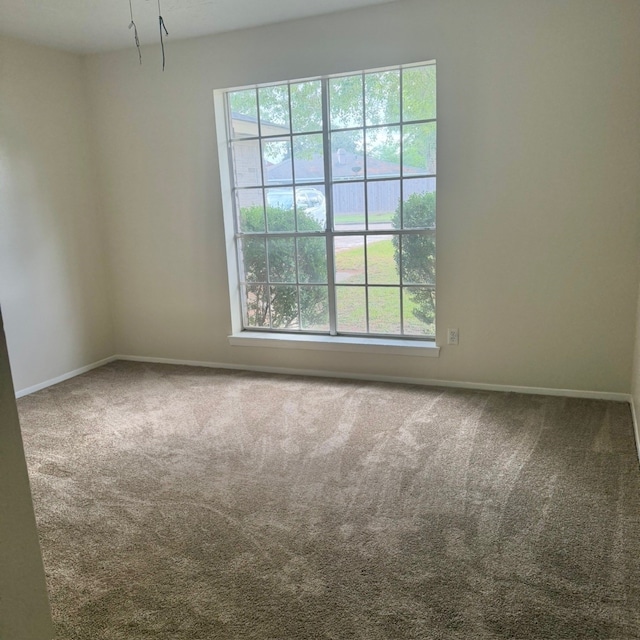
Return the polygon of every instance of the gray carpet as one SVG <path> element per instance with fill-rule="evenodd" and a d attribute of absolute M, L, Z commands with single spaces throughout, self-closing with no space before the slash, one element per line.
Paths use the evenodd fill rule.
<path fill-rule="evenodd" d="M 58 640 L 363 639 L 640 639 L 640 479 L 628 405 L 610 402 L 266 375 L 183 367 L 116 362 L 18 401 Z"/>

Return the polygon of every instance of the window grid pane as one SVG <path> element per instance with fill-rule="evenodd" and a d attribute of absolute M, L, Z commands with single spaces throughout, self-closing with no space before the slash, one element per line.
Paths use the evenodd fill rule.
<path fill-rule="evenodd" d="M 435 64 L 422 64 L 313 80 L 236 90 L 226 95 L 230 137 L 230 155 L 235 201 L 244 324 L 246 328 L 302 332 L 329 333 L 333 324 L 339 334 L 403 336 L 422 339 L 435 337 Z M 323 148 L 331 149 L 331 159 L 324 158 Z M 332 260 L 328 261 L 327 247 L 333 247 Z M 329 263 L 332 285 L 327 289 Z M 331 321 L 329 307 L 335 310 L 335 320 Z M 324 114 L 323 100 L 330 106 Z"/>

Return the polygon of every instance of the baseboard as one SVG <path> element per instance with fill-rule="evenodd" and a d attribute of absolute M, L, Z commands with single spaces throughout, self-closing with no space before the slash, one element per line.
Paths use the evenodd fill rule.
<path fill-rule="evenodd" d="M 249 365 L 238 365 L 223 363 L 123 355 L 116 355 L 114 360 L 193 366 L 234 370 L 240 370 L 289 375 L 299 375 L 328 378 L 349 379 L 442 387 L 517 393 L 605 400 L 620 402 L 630 402 L 630 395 L 622 393 L 534 387 L 492 384 L 391 376 L 367 374 L 334 372 L 323 370 L 316 370 Z"/>
<path fill-rule="evenodd" d="M 640 431 L 634 400 L 632 395 L 630 401 L 630 404 L 635 437 L 636 449 L 640 463 Z"/>
<path fill-rule="evenodd" d="M 241 370 L 288 375 L 300 375 L 325 378 L 348 379 L 452 388 L 492 391 L 579 398 L 605 400 L 630 403 L 633 415 L 636 440 L 640 452 L 640 432 L 636 418 L 635 409 L 630 395 L 622 393 L 508 385 L 467 382 L 355 373 L 335 372 L 320 370 L 251 365 L 238 365 L 226 363 L 126 355 L 119 354 L 101 360 L 30 387 L 16 391 L 16 397 L 19 398 L 59 383 L 96 368 L 117 360 L 214 368 L 232 370 Z"/>
<path fill-rule="evenodd" d="M 111 356 L 101 360 L 72 371 L 66 373 L 33 386 L 22 389 L 15 392 L 16 398 L 20 398 L 64 381 L 87 372 L 116 360 L 117 356 Z"/>

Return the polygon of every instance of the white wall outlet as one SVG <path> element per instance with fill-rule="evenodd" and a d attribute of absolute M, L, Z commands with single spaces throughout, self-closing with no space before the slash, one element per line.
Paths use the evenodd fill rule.
<path fill-rule="evenodd" d="M 450 345 L 458 345 L 459 341 L 459 332 L 458 328 L 450 328 L 448 329 L 447 338 L 447 343 Z"/>

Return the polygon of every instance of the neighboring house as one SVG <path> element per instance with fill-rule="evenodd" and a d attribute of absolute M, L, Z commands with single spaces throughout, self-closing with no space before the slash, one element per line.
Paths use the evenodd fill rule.
<path fill-rule="evenodd" d="M 233 111 L 231 120 L 232 138 L 237 140 L 234 144 L 234 170 L 236 174 L 236 185 L 241 186 L 255 186 L 261 183 L 260 143 L 256 138 L 259 134 L 257 118 Z M 273 123 L 261 121 L 262 135 L 273 135 L 288 134 L 289 130 Z M 243 195 L 242 207 L 262 204 L 262 195 L 258 190 L 254 194 L 248 192 Z M 271 167 L 270 163 L 266 163 L 265 170 Z"/>
<path fill-rule="evenodd" d="M 334 213 L 338 215 L 365 211 L 365 196 L 363 183 L 348 180 L 364 176 L 365 160 L 362 155 L 340 149 L 332 155 L 332 173 L 334 182 L 342 182 L 334 188 L 333 201 Z M 369 212 L 373 213 L 394 211 L 397 207 L 400 196 L 400 164 L 368 157 L 367 162 L 367 178 L 398 178 L 398 180 L 387 180 L 369 183 L 367 196 Z M 293 169 L 295 173 L 296 182 L 307 181 L 321 181 L 324 177 L 324 160 L 322 155 L 316 154 L 308 159 L 294 158 Z M 266 169 L 267 183 L 276 185 L 292 183 L 292 166 L 291 159 L 287 159 Z M 435 190 L 435 178 L 422 178 L 404 182 L 403 195 L 405 199 L 413 193 Z M 425 169 L 404 166 L 404 177 L 415 175 L 417 178 L 425 173 Z"/>
<path fill-rule="evenodd" d="M 234 169 L 236 176 L 236 184 L 242 188 L 260 185 L 260 145 L 258 139 L 258 122 L 254 116 L 233 112 L 231 124 L 234 141 Z M 332 172 L 334 181 L 345 181 L 334 189 L 333 200 L 334 213 L 338 215 L 365 211 L 365 196 L 363 182 L 350 182 L 349 178 L 364 177 L 365 163 L 363 155 L 340 149 L 332 154 Z M 320 153 L 307 158 L 294 158 L 293 168 L 290 156 L 275 165 L 265 160 L 265 186 L 291 185 L 294 171 L 296 182 L 321 182 L 324 178 L 324 158 Z M 368 210 L 372 213 L 395 211 L 400 198 L 400 181 L 383 181 L 369 183 L 368 200 Z M 400 164 L 369 157 L 367 161 L 367 174 L 369 178 L 400 178 Z M 425 178 L 414 181 L 405 181 L 402 194 L 405 199 L 413 193 L 435 191 L 435 179 Z M 270 122 L 261 121 L 262 135 L 289 135 L 289 129 Z M 241 207 L 262 204 L 262 194 L 257 191 L 243 191 Z M 404 176 L 424 175 L 425 169 L 404 166 Z"/>

